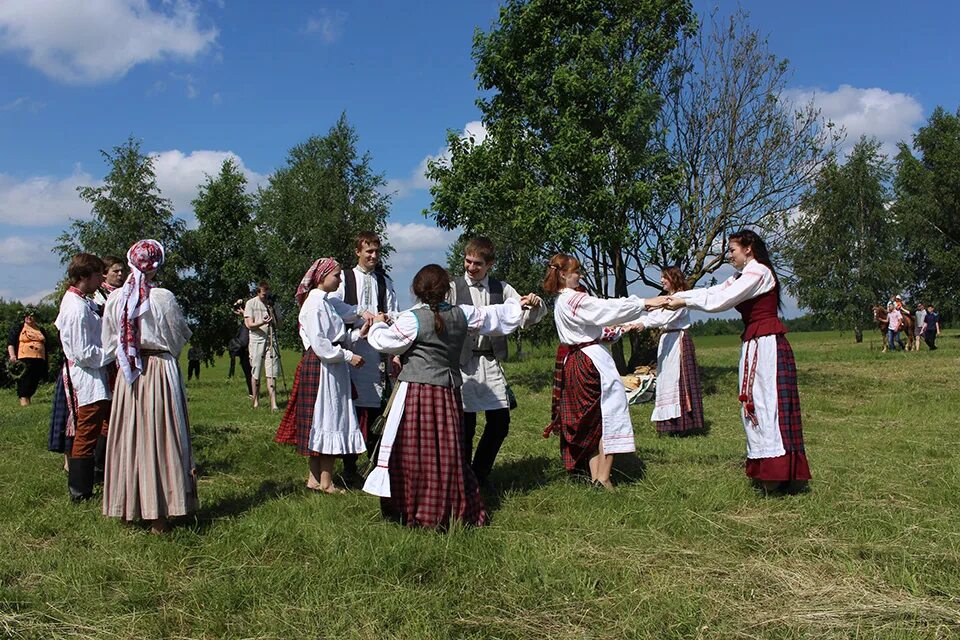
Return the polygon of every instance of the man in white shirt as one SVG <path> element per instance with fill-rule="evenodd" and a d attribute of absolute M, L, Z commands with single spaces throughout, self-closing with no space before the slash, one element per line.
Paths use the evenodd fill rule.
<path fill-rule="evenodd" d="M 277 375 L 279 346 L 276 341 L 271 310 L 272 305 L 267 306 L 270 299 L 270 285 L 263 281 L 258 284 L 256 296 L 247 301 L 244 310 L 244 322 L 249 331 L 249 356 L 251 367 L 251 386 L 254 408 L 259 407 L 260 376 L 261 372 L 265 373 L 269 398 L 272 410 L 277 411 L 275 380 Z"/>
<path fill-rule="evenodd" d="M 71 449 L 67 450 L 68 460 L 68 489 L 73 502 L 92 498 L 95 472 L 94 468 L 95 454 L 100 447 L 105 448 L 106 435 L 109 422 L 111 393 L 108 384 L 108 377 L 103 362 L 104 352 L 101 341 L 101 317 L 96 304 L 88 297 L 97 291 L 103 281 L 104 263 L 97 257 L 88 253 L 79 253 L 72 258 L 67 270 L 70 285 L 61 302 L 59 314 L 54 324 L 58 329 L 66 363 L 67 403 L 76 425 Z"/>
<path fill-rule="evenodd" d="M 463 381 L 461 391 L 464 410 L 464 432 L 466 456 L 482 486 L 489 486 L 488 478 L 498 453 L 509 431 L 511 403 L 506 381 L 500 361 L 507 357 L 507 337 L 484 337 L 472 331 L 465 340 L 461 356 L 460 365 Z M 449 299 L 452 304 L 466 304 L 481 306 L 501 303 L 507 299 L 519 300 L 521 296 L 513 287 L 487 275 L 495 263 L 494 244 L 486 237 L 476 237 L 469 241 L 464 250 L 464 275 L 452 281 Z M 535 296 L 530 309 L 525 310 L 521 326 L 526 327 L 540 321 L 546 313 L 546 306 Z M 481 410 L 485 413 L 485 428 L 476 448 L 476 455 L 471 455 L 477 415 Z"/>
<path fill-rule="evenodd" d="M 380 269 L 381 243 L 379 236 L 372 232 L 361 232 L 356 239 L 355 252 L 357 256 L 357 265 L 351 270 L 343 270 L 340 288 L 330 296 L 338 298 L 352 307 L 356 306 L 357 320 L 353 323 L 354 328 L 362 327 L 366 319 L 382 313 L 392 316 L 400 312 L 392 280 Z M 351 380 L 357 392 L 355 403 L 359 425 L 367 444 L 368 453 L 373 450 L 381 434 L 372 433 L 371 427 L 382 412 L 390 391 L 389 387 L 390 359 L 373 349 L 364 338 L 360 338 L 350 348 L 364 359 L 364 365 L 350 368 Z M 347 455 L 343 457 L 344 475 L 348 483 L 357 479 L 357 455 Z"/>

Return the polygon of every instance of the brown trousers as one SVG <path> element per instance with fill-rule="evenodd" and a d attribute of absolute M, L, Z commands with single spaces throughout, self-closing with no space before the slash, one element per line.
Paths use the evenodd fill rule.
<path fill-rule="evenodd" d="M 107 434 L 109 422 L 111 404 L 109 400 L 101 400 L 88 405 L 80 406 L 77 411 L 76 429 L 71 456 L 75 458 L 89 458 L 94 456 L 98 437 Z"/>

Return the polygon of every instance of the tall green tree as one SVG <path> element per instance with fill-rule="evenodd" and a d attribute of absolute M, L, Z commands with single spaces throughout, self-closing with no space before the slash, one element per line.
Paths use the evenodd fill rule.
<path fill-rule="evenodd" d="M 313 260 L 325 256 L 334 256 L 346 267 L 355 264 L 354 237 L 359 231 L 371 231 L 383 234 L 391 198 L 382 192 L 386 184 L 383 174 L 374 172 L 370 154 L 357 152 L 358 136 L 343 114 L 324 136 L 314 136 L 290 149 L 286 164 L 272 175 L 267 186 L 260 190 L 256 221 L 259 239 L 266 258 L 266 271 L 277 299 L 277 306 L 281 315 L 296 318 L 294 294 L 302 276 Z M 296 339 L 295 321 L 284 321 L 283 338 L 288 344 Z"/>
<path fill-rule="evenodd" d="M 937 106 L 924 127 L 913 138 L 913 149 L 901 142 L 896 160 L 895 197 L 894 211 L 903 225 L 908 255 L 914 268 L 913 293 L 925 302 L 929 302 L 952 314 L 958 311 L 956 292 L 957 284 L 960 280 L 960 108 L 954 115 Z"/>
<path fill-rule="evenodd" d="M 230 338 L 234 336 L 241 321 L 231 310 L 234 300 L 249 298 L 257 278 L 264 273 L 264 262 L 254 227 L 255 204 L 253 196 L 247 192 L 247 180 L 233 160 L 228 158 L 222 164 L 218 176 L 208 176 L 192 203 L 199 227 L 186 232 L 183 240 L 185 263 L 189 273 L 182 285 L 184 294 L 181 304 L 188 313 L 194 329 L 191 344 L 201 347 L 208 358 L 222 354 Z"/>
<path fill-rule="evenodd" d="M 91 205 L 92 218 L 83 220 L 72 220 L 69 228 L 58 237 L 55 249 L 63 263 L 67 263 L 73 254 L 83 251 L 103 256 L 109 254 L 123 256 L 134 242 L 146 238 L 156 239 L 165 246 L 167 264 L 160 276 L 167 287 L 175 284 L 182 264 L 179 245 L 185 226 L 183 221 L 173 215 L 171 201 L 163 197 L 156 182 L 153 158 L 141 152 L 141 141 L 131 137 L 124 143 L 114 147 L 112 151 L 101 150 L 101 154 L 110 168 L 101 186 L 78 187 L 79 196 Z"/>
<path fill-rule="evenodd" d="M 507 0 L 492 31 L 475 33 L 473 49 L 478 85 L 484 96 L 477 101 L 488 134 L 483 143 L 449 134 L 450 158 L 430 163 L 427 176 L 434 181 L 432 207 L 427 213 L 441 226 L 494 235 L 493 230 L 510 235 L 517 247 L 540 247 L 540 254 L 562 249 L 579 255 L 585 264 L 590 285 L 602 295 L 626 296 L 629 284 L 638 280 L 643 267 L 629 261 L 629 248 L 637 243 L 635 220 L 650 208 L 663 182 L 674 179 L 657 127 L 663 101 L 656 82 L 681 38 L 695 24 L 690 4 L 685 0 L 566 0 Z M 626 368 L 621 344 L 615 353 L 620 368 Z"/>
<path fill-rule="evenodd" d="M 862 342 L 863 328 L 872 322 L 872 305 L 883 302 L 903 285 L 908 274 L 898 242 L 898 227 L 889 210 L 891 195 L 888 187 L 893 171 L 876 140 L 861 138 L 842 165 L 832 161 L 823 168 L 812 191 L 802 200 L 801 209 L 789 231 L 789 240 L 783 251 L 792 266 L 793 276 L 788 286 L 801 305 L 831 320 L 837 328 L 852 328 L 857 342 Z"/>

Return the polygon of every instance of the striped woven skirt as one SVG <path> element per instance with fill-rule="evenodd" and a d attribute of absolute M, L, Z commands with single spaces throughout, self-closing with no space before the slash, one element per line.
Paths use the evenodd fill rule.
<path fill-rule="evenodd" d="M 184 389 L 178 363 L 168 352 L 144 356 L 144 371 L 131 386 L 122 375 L 115 385 L 108 437 L 105 470 L 103 512 L 105 516 L 148 520 L 185 515 L 197 509 L 196 480 Z"/>
<path fill-rule="evenodd" d="M 395 519 L 408 526 L 446 529 L 453 523 L 476 526 L 485 525 L 488 520 L 475 474 L 465 460 L 462 423 L 463 413 L 459 389 L 409 382 L 404 403 L 404 410 L 389 460 L 389 469 L 391 498 L 381 498 L 381 509 L 386 518 Z"/>
<path fill-rule="evenodd" d="M 763 481 L 786 481 L 811 480 L 811 475 L 805 453 L 802 430 L 802 425 L 796 366 L 791 346 L 784 335 L 776 335 L 777 359 L 777 373 L 776 377 L 779 429 L 785 451 L 784 455 L 768 458 L 746 459 L 746 474 L 751 478 Z"/>
<path fill-rule="evenodd" d="M 688 332 L 683 330 L 681 338 L 680 374 L 679 383 L 681 413 L 680 417 L 655 422 L 657 432 L 663 434 L 679 435 L 702 432 L 704 427 L 701 384 L 694 343 Z"/>

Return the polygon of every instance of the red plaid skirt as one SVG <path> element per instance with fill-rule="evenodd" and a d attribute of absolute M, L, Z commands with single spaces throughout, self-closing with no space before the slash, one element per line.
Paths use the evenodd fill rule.
<path fill-rule="evenodd" d="M 275 436 L 275 442 L 295 446 L 300 454 L 306 456 L 318 456 L 317 452 L 311 451 L 308 446 L 321 370 L 322 362 L 311 349 L 306 351 L 297 366 L 288 403 Z"/>
<path fill-rule="evenodd" d="M 386 517 L 396 519 L 407 526 L 445 529 L 454 521 L 467 525 L 485 525 L 488 520 L 474 473 L 466 462 L 463 446 L 462 403 L 459 390 L 426 384 L 408 383 L 403 414 L 393 446 L 389 463 L 391 498 L 381 498 L 381 509 Z"/>
<path fill-rule="evenodd" d="M 553 410 L 554 416 L 553 429 L 559 432 L 561 457 L 567 471 L 586 470 L 589 459 L 597 452 L 602 436 L 601 383 L 600 374 L 589 357 L 580 349 L 570 350 L 564 361 L 560 374 L 560 387 L 555 393 Z"/>
<path fill-rule="evenodd" d="M 683 331 L 681 338 L 681 356 L 679 385 L 681 397 L 681 416 L 668 420 L 655 422 L 657 433 L 679 434 L 684 433 L 693 433 L 704 430 L 702 396 L 699 371 L 694 344 L 687 331 Z"/>
<path fill-rule="evenodd" d="M 778 457 L 757 459 L 748 459 L 746 463 L 746 474 L 753 479 L 768 481 L 783 481 L 810 480 L 811 476 L 804 449 L 802 429 L 800 403 L 797 382 L 796 364 L 792 350 L 786 337 L 781 334 L 776 336 L 777 342 L 777 387 L 779 427 L 786 454 Z"/>

